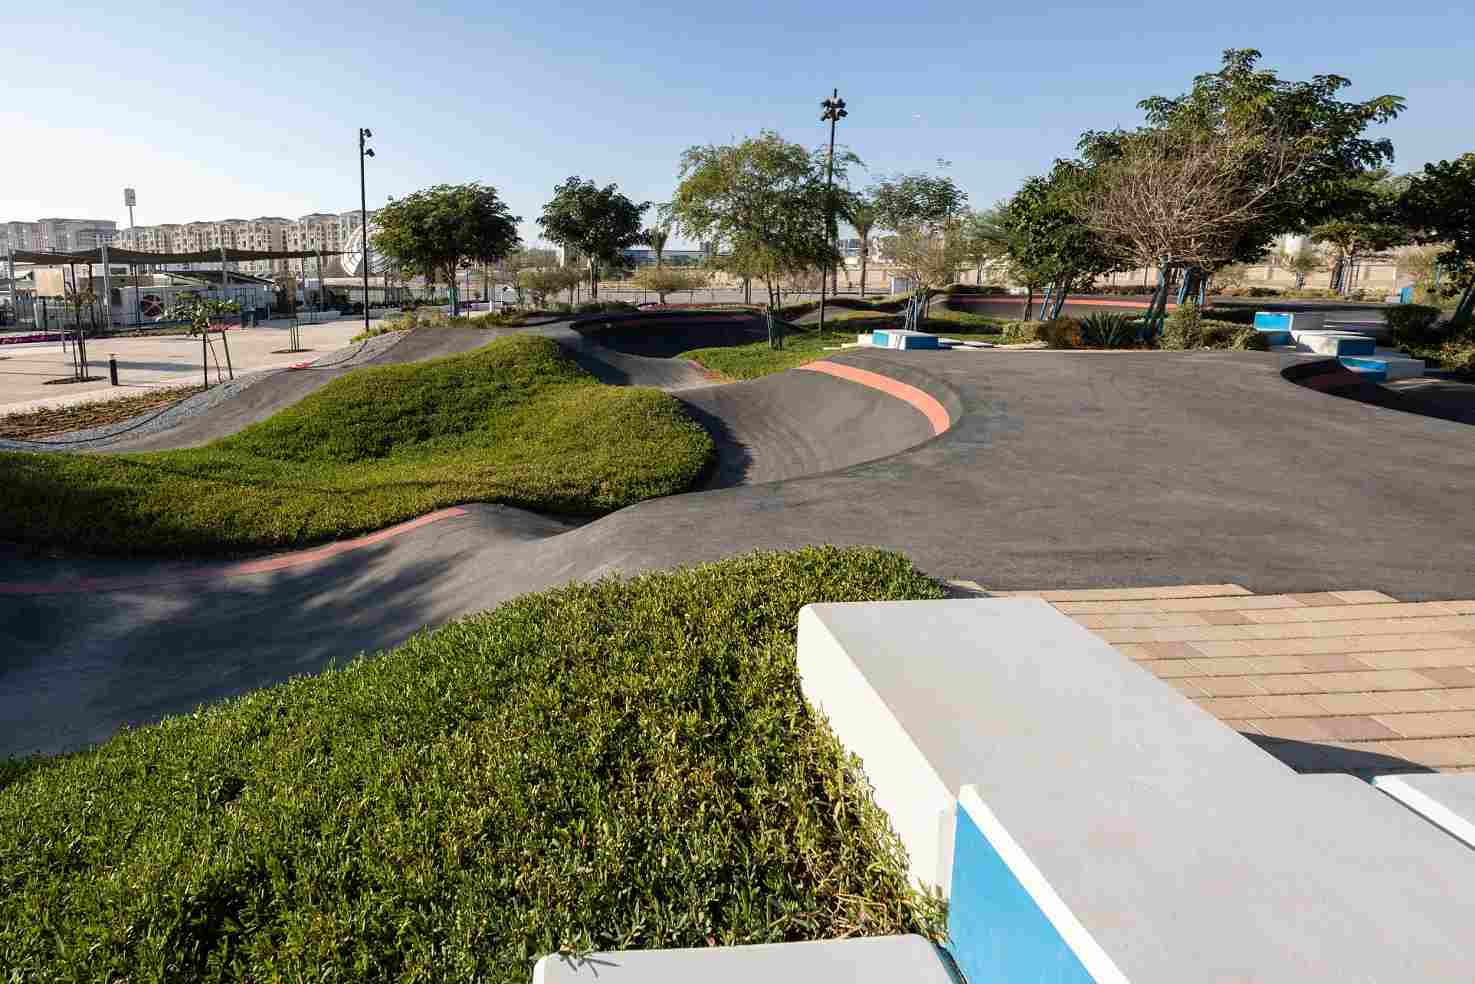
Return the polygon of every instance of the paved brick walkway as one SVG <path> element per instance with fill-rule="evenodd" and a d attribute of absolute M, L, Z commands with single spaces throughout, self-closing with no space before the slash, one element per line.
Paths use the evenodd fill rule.
<path fill-rule="evenodd" d="M 1376 591 L 1339 591 L 1304 594 L 1255 595 L 1235 584 L 1142 589 L 992 593 L 1043 598 L 1294 768 L 1308 772 L 1349 772 L 1365 775 L 1405 771 L 1475 771 L 1475 601 L 1404 602 Z"/>

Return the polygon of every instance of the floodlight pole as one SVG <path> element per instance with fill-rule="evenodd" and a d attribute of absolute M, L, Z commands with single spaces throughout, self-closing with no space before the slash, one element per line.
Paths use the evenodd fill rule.
<path fill-rule="evenodd" d="M 15 275 L 14 256 L 15 248 L 14 243 L 8 241 L 8 267 L 12 316 L 14 323 L 18 329 L 20 322 L 20 314 L 19 295 Z M 34 326 L 34 304 L 32 317 Z"/>
<path fill-rule="evenodd" d="M 821 119 L 830 123 L 825 206 L 825 240 L 827 249 L 826 266 L 821 271 L 821 291 L 819 328 L 821 343 L 825 337 L 825 317 L 828 268 L 833 261 L 833 246 L 831 242 L 831 228 L 833 220 L 833 172 L 836 125 L 840 119 L 848 115 L 844 100 L 839 98 L 837 88 L 832 91 L 832 97 L 822 102 L 823 113 Z"/>
<path fill-rule="evenodd" d="M 370 259 L 367 229 L 365 159 L 374 155 L 374 150 L 365 146 L 366 139 L 373 137 L 369 128 L 359 128 L 359 149 L 361 180 L 361 233 L 363 264 L 363 284 L 364 290 L 363 307 L 365 332 L 369 330 L 370 311 L 369 294 L 369 281 Z"/>
<path fill-rule="evenodd" d="M 129 227 L 133 237 L 132 247 L 134 251 L 138 251 L 138 245 L 136 237 L 136 227 L 134 221 L 134 205 L 136 201 L 136 195 L 133 189 L 125 189 L 125 201 L 129 214 Z M 135 326 L 141 325 L 141 291 L 138 283 L 137 264 L 130 264 L 132 278 L 134 282 L 135 292 Z"/>

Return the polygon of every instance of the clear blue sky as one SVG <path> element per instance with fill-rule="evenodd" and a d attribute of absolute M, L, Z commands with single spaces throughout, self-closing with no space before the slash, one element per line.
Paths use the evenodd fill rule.
<path fill-rule="evenodd" d="M 356 126 L 372 127 L 377 158 L 369 162 L 369 207 L 433 183 L 479 180 L 496 186 L 534 238 L 534 221 L 554 184 L 572 173 L 618 185 L 634 199 L 665 200 L 674 186 L 677 157 L 690 144 L 728 141 L 768 128 L 810 144 L 823 140 L 818 103 L 836 85 L 851 108 L 840 135 L 875 174 L 931 168 L 940 157 L 978 206 L 1000 199 L 1071 149 L 1081 130 L 1135 124 L 1139 98 L 1184 91 L 1194 74 L 1215 68 L 1223 47 L 1256 47 L 1284 78 L 1334 72 L 1351 78 L 1350 99 L 1390 93 L 1407 96 L 1409 109 L 1383 131 L 1396 142 L 1400 171 L 1475 148 L 1470 106 L 1475 105 L 1475 14 L 1460 5 L 1355 1 L 1200 5 L 1153 0 L 1111 9 L 1095 5 L 856 2 L 828 5 L 834 17 L 822 20 L 811 3 L 601 2 L 353 3 L 42 4 L 14 0 L 0 16 L 0 220 L 58 216 L 126 219 L 120 188 L 138 188 L 140 223 L 346 210 L 358 205 Z"/>

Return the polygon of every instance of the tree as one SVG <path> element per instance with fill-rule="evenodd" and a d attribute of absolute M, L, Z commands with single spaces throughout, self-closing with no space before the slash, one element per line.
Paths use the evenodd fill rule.
<path fill-rule="evenodd" d="M 1161 285 L 1149 318 L 1158 319 L 1166 303 L 1166 286 L 1176 269 L 1184 270 L 1184 290 L 1217 264 L 1255 261 L 1282 232 L 1302 232 L 1338 217 L 1359 202 L 1354 178 L 1393 159 L 1391 141 L 1365 137 L 1367 127 L 1393 119 L 1404 109 L 1404 99 L 1389 94 L 1358 103 L 1335 98 L 1351 81 L 1337 75 L 1319 75 L 1306 82 L 1287 81 L 1256 67 L 1262 55 L 1253 49 L 1225 50 L 1219 71 L 1196 76 L 1190 92 L 1175 98 L 1155 97 L 1140 101 L 1147 125 L 1134 131 L 1086 132 L 1077 146 L 1083 158 L 1104 179 L 1094 207 L 1079 209 L 1083 219 L 1089 210 L 1091 227 L 1124 256 L 1159 268 Z"/>
<path fill-rule="evenodd" d="M 655 255 L 656 267 L 660 268 L 663 264 L 663 256 L 670 233 L 670 227 L 665 224 L 660 224 L 647 228 L 642 233 L 642 241 L 652 249 Z"/>
<path fill-rule="evenodd" d="M 638 270 L 634 277 L 634 283 L 642 289 L 657 293 L 659 303 L 664 304 L 667 293 L 695 290 L 707 285 L 707 278 L 701 271 L 646 266 Z"/>
<path fill-rule="evenodd" d="M 583 273 L 575 267 L 546 266 L 548 267 L 522 269 L 517 274 L 517 285 L 519 290 L 526 289 L 533 297 L 535 306 L 541 307 L 545 304 L 547 296 L 563 290 L 571 290 L 583 280 Z"/>
<path fill-rule="evenodd" d="M 965 258 L 975 267 L 978 283 L 982 285 L 984 268 L 991 263 L 1007 258 L 1010 236 L 1005 224 L 1005 205 L 997 205 L 990 208 L 969 213 L 962 223 L 963 247 Z"/>
<path fill-rule="evenodd" d="M 693 146 L 683 153 L 679 170 L 680 182 L 668 209 L 671 218 L 689 238 L 711 245 L 721 267 L 744 277 L 761 279 L 768 289 L 770 305 L 780 304 L 783 278 L 812 268 L 826 269 L 836 256 L 828 235 L 829 201 L 826 191 L 824 154 L 787 141 L 769 130 L 734 145 Z M 848 166 L 860 161 L 846 151 L 835 156 L 835 179 L 843 187 Z"/>
<path fill-rule="evenodd" d="M 1399 194 L 1407 184 L 1407 180 L 1391 178 L 1387 170 L 1379 168 L 1364 172 L 1349 180 L 1343 194 L 1347 205 L 1340 217 L 1314 226 L 1310 232 L 1313 239 L 1332 247 L 1335 264 L 1332 280 L 1333 287 L 1345 295 L 1349 293 L 1356 263 L 1359 259 L 1407 243 L 1409 233 L 1401 224 L 1397 206 Z"/>
<path fill-rule="evenodd" d="M 1057 317 L 1070 290 L 1120 266 L 1120 255 L 1108 247 L 1098 232 L 1073 209 L 1073 203 L 1087 195 L 1091 187 L 1089 167 L 1075 162 L 1058 161 L 1049 175 L 1029 178 L 998 215 L 998 230 L 1005 237 L 999 245 L 1027 287 L 1025 315 L 1028 319 L 1035 287 L 1048 286 L 1050 305 L 1040 307 L 1040 320 Z"/>
<path fill-rule="evenodd" d="M 1441 270 L 1449 274 L 1451 286 L 1464 289 L 1452 319 L 1455 325 L 1468 326 L 1475 317 L 1475 153 L 1467 153 L 1452 161 L 1446 160 L 1424 165 L 1423 172 L 1412 176 L 1399 201 L 1399 212 L 1404 221 L 1417 231 L 1416 238 L 1421 243 L 1443 245 L 1437 261 Z"/>
<path fill-rule="evenodd" d="M 871 234 L 878 221 L 878 212 L 874 200 L 866 192 L 853 192 L 845 195 L 841 200 L 842 215 L 855 231 L 860 241 L 860 297 L 864 299 L 865 294 L 869 253 L 871 248 Z"/>
<path fill-rule="evenodd" d="M 950 177 L 914 173 L 895 175 L 881 180 L 867 192 L 868 199 L 873 205 L 878 223 L 883 228 L 897 232 L 911 228 L 937 229 L 959 217 L 967 206 L 967 196 Z"/>
<path fill-rule="evenodd" d="M 459 299 L 455 291 L 456 271 L 466 264 L 497 263 L 520 244 L 517 225 L 521 218 L 511 215 L 494 188 L 476 182 L 458 185 L 440 184 L 397 200 L 392 198 L 376 215 L 378 230 L 373 239 L 374 247 L 405 273 L 423 275 L 430 283 L 443 279 L 452 286 L 453 315 L 459 314 Z"/>
<path fill-rule="evenodd" d="M 967 261 L 964 237 L 961 222 L 955 221 L 933 230 L 912 226 L 885 238 L 882 243 L 883 255 L 919 290 L 930 290 L 952 282 L 960 269 Z"/>
<path fill-rule="evenodd" d="M 1304 241 L 1296 248 L 1283 247 L 1276 256 L 1277 262 L 1295 276 L 1296 289 L 1303 289 L 1308 276 L 1325 268 L 1325 262 L 1319 250 L 1310 242 Z"/>
<path fill-rule="evenodd" d="M 1315 225 L 1343 215 L 1360 200 L 1356 177 L 1393 161 L 1392 141 L 1366 137 L 1367 127 L 1395 119 L 1405 107 L 1404 98 L 1388 94 L 1360 102 L 1345 102 L 1335 97 L 1352 83 L 1339 75 L 1319 75 L 1303 82 L 1280 79 L 1273 71 L 1257 69 L 1262 53 L 1253 49 L 1227 49 L 1217 72 L 1197 75 L 1189 92 L 1176 98 L 1152 97 L 1139 102 L 1148 126 L 1196 138 L 1215 133 L 1232 143 L 1244 163 L 1273 182 L 1259 210 L 1260 221 L 1246 225 L 1244 236 L 1232 259 L 1249 263 L 1265 253 L 1276 235 L 1285 232 L 1305 232 Z M 1284 173 L 1288 151 L 1296 164 L 1291 174 Z"/>
<path fill-rule="evenodd" d="M 574 176 L 554 188 L 554 197 L 545 205 L 538 223 L 551 241 L 578 251 L 587 261 L 592 295 L 597 297 L 599 264 L 619 264 L 621 251 L 642 242 L 641 217 L 650 206 L 649 202 L 636 204 L 619 192 L 614 182 L 600 189 L 593 182 Z"/>

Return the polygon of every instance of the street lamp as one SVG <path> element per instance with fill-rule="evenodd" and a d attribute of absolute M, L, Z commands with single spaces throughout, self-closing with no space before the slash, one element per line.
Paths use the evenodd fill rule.
<path fill-rule="evenodd" d="M 834 217 L 833 198 L 833 170 L 836 124 L 848 115 L 845 102 L 839 97 L 837 88 L 832 91 L 832 97 L 822 101 L 822 122 L 826 121 L 830 122 L 829 146 L 825 205 L 826 209 L 826 228 L 825 233 L 827 250 L 832 254 L 831 231 Z M 826 269 L 822 269 L 821 284 L 821 296 L 819 326 L 821 341 L 825 338 L 825 318 L 828 265 L 833 262 L 833 254 L 826 257 Z"/>
<path fill-rule="evenodd" d="M 370 309 L 369 294 L 369 278 L 370 258 L 367 231 L 366 191 L 365 174 L 365 159 L 375 156 L 373 149 L 366 147 L 365 141 L 373 136 L 369 128 L 359 128 L 360 169 L 361 177 L 361 226 L 364 298 L 363 303 L 364 325 L 366 332 L 369 328 Z"/>

